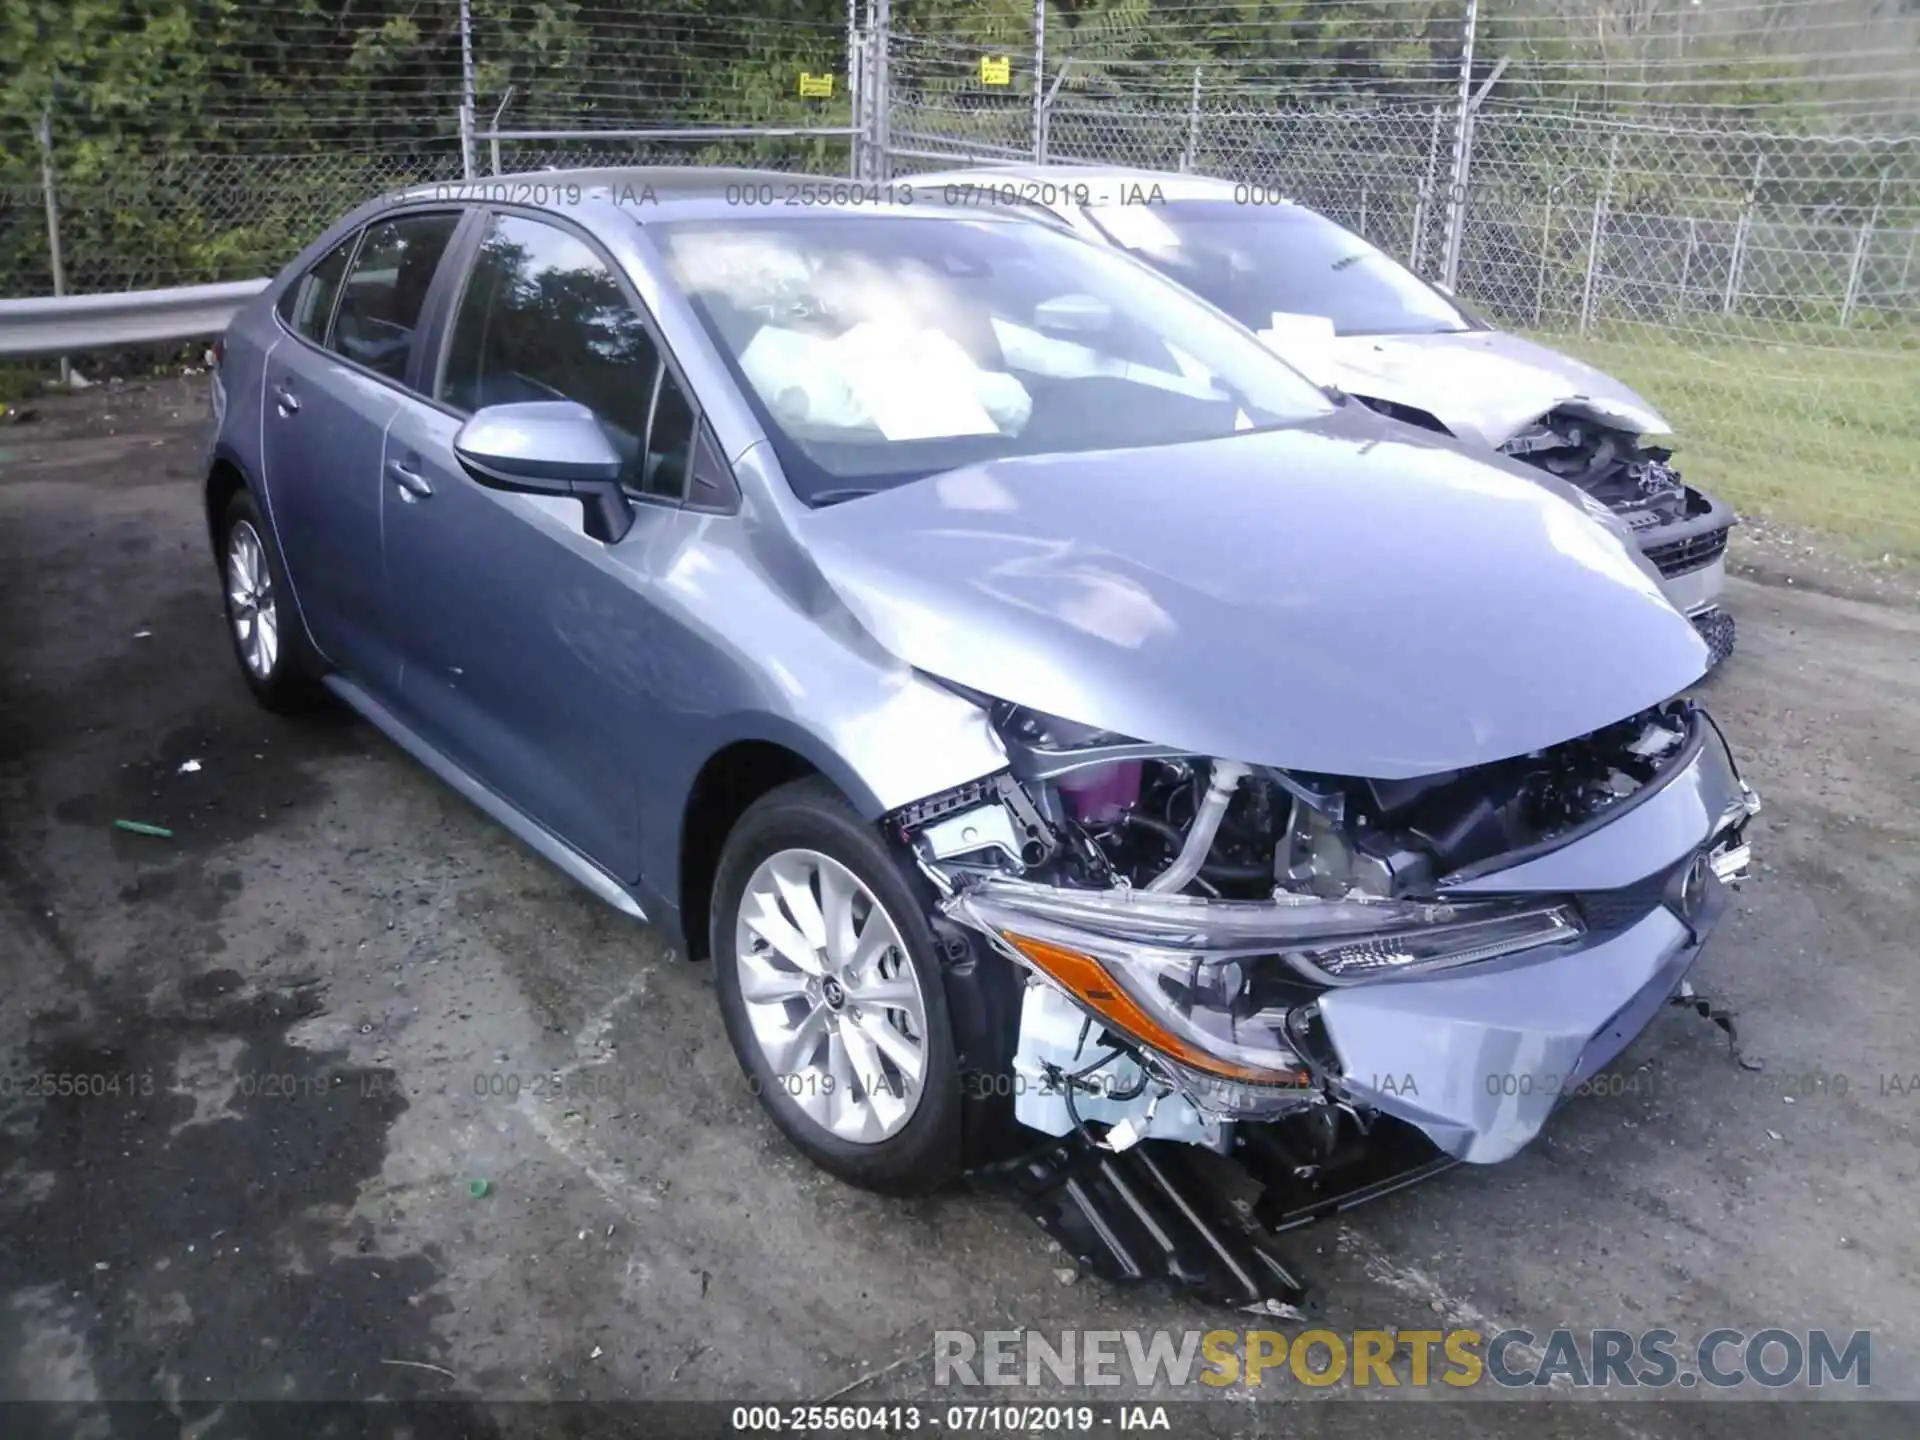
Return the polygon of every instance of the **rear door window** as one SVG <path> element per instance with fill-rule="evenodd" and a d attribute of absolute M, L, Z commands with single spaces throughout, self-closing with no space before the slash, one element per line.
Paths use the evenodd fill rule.
<path fill-rule="evenodd" d="M 327 348 L 394 381 L 404 380 L 414 336 L 433 276 L 460 219 L 456 212 L 400 216 L 369 227 L 348 275 Z"/>
<path fill-rule="evenodd" d="M 324 345 L 334 308 L 359 232 L 355 232 L 337 245 L 283 293 L 277 307 L 281 317 L 293 332 L 314 343 Z"/>

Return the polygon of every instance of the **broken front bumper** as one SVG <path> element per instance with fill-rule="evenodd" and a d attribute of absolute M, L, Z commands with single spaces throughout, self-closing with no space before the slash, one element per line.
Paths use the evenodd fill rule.
<path fill-rule="evenodd" d="M 1627 518 L 1637 543 L 1660 574 L 1661 588 L 1671 604 L 1696 623 L 1719 610 L 1726 579 L 1726 549 L 1737 517 L 1730 505 L 1704 492 L 1689 489 L 1688 496 L 1705 507 L 1698 515 L 1666 524 L 1657 524 L 1651 511 L 1630 512 Z"/>
<path fill-rule="evenodd" d="M 1329 993 L 1318 1006 L 1342 1066 L 1344 1089 L 1351 1097 L 1418 1127 L 1443 1151 L 1469 1163 L 1493 1163 L 1509 1158 L 1532 1140 L 1561 1100 L 1578 1093 L 1642 1031 L 1678 987 L 1696 959 L 1720 901 L 1714 893 L 1689 926 L 1663 905 L 1617 936 L 1491 973 L 1460 973 L 1433 980 L 1382 984 Z"/>
<path fill-rule="evenodd" d="M 1532 1140 L 1560 1101 L 1577 1092 L 1643 1030 L 1691 969 L 1724 904 L 1724 888 L 1746 868 L 1743 828 L 1759 805 L 1701 716 L 1686 755 L 1662 782 L 1608 813 L 1604 822 L 1535 853 L 1451 878 L 1443 900 L 1536 902 L 1572 907 L 1583 922 L 1576 936 L 1496 958 L 1327 986 L 1301 1003 L 1287 1030 L 1299 1033 L 1302 1076 L 1290 1086 L 1208 1084 L 1178 1057 L 1139 1045 L 1149 1064 L 1205 1123 L 1210 1139 L 1224 1121 L 1271 1118 L 1302 1105 L 1332 1104 L 1394 1116 L 1418 1128 L 1443 1154 L 1475 1164 L 1506 1160 Z M 1018 956 L 1008 937 L 1036 933 L 1073 945 L 1077 923 L 1088 952 L 1125 956 L 1130 942 L 1138 951 L 1280 965 L 1281 934 L 1297 932 L 1302 911 L 1285 903 L 1220 902 L 1122 891 L 1076 892 L 992 878 L 949 898 L 946 911 Z M 1114 1024 L 1096 1009 L 1094 1023 Z"/>

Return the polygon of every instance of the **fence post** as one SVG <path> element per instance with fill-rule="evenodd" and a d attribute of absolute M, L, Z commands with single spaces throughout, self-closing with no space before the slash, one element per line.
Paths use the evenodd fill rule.
<path fill-rule="evenodd" d="M 1690 217 L 1687 221 L 1687 242 L 1674 303 L 1674 316 L 1679 319 L 1685 315 L 1687 303 L 1687 293 L 1691 271 L 1697 248 L 1697 221 Z"/>
<path fill-rule="evenodd" d="M 1413 235 L 1409 256 L 1409 267 L 1418 274 L 1423 270 L 1427 231 L 1429 220 L 1428 206 L 1432 194 L 1438 162 L 1439 142 L 1442 111 L 1437 105 L 1433 112 L 1426 172 L 1421 184 L 1415 208 Z"/>
<path fill-rule="evenodd" d="M 1457 284 L 1460 245 L 1464 229 L 1464 212 L 1472 111 L 1470 90 L 1477 21 L 1477 0 L 1468 0 L 1459 74 L 1453 160 L 1449 195 L 1448 230 L 1442 270 L 1444 282 L 1451 288 Z"/>
<path fill-rule="evenodd" d="M 874 179 L 881 183 L 888 182 L 891 173 L 890 134 L 890 40 L 891 0 L 872 0 L 870 35 L 873 56 L 870 79 L 870 102 L 873 108 L 872 122 Z"/>
<path fill-rule="evenodd" d="M 1862 225 L 1856 238 L 1847 279 L 1840 317 L 1840 328 L 1849 328 L 1857 304 L 1867 256 L 1873 233 L 1877 227 L 1888 181 L 1888 174 L 1883 171 L 1875 202 L 1868 218 Z"/>
<path fill-rule="evenodd" d="M 849 123 L 853 133 L 849 138 L 849 178 L 860 181 L 865 176 L 861 129 L 863 125 L 861 48 L 858 15 L 860 0 L 847 0 L 846 15 L 846 55 L 845 78 Z"/>
<path fill-rule="evenodd" d="M 1545 203 L 1542 226 L 1542 235 L 1536 281 L 1536 293 L 1533 311 L 1533 328 L 1537 330 L 1541 328 L 1543 321 L 1544 293 L 1548 269 L 1555 190 L 1549 188 Z"/>
<path fill-rule="evenodd" d="M 1202 69 L 1196 65 L 1193 73 L 1188 125 L 1187 141 L 1180 168 L 1182 173 L 1190 173 L 1196 162 L 1200 116 L 1200 105 Z"/>
<path fill-rule="evenodd" d="M 1047 159 L 1048 97 L 1045 90 L 1045 0 L 1034 0 L 1034 48 L 1032 141 L 1036 163 L 1044 164 Z"/>
<path fill-rule="evenodd" d="M 1748 240 L 1764 170 L 1764 151 L 1756 155 L 1753 178 L 1745 206 L 1737 223 L 1733 248 L 1723 298 L 1723 314 L 1734 314 L 1739 296 L 1741 274 L 1744 266 Z"/>
<path fill-rule="evenodd" d="M 475 81 L 471 26 L 470 0 L 459 0 L 459 26 L 461 49 L 461 96 L 459 108 L 459 129 L 464 179 L 471 181 L 476 176 L 475 145 Z"/>
<path fill-rule="evenodd" d="M 44 204 L 47 224 L 51 276 L 54 297 L 64 296 L 66 291 L 54 157 L 51 136 L 52 100 L 50 96 L 43 110 L 42 116 L 35 128 L 41 154 Z M 60 382 L 63 388 L 71 388 L 72 376 L 70 357 L 61 356 L 59 362 Z"/>
<path fill-rule="evenodd" d="M 1579 333 L 1584 336 L 1589 330 L 1595 305 L 1598 264 L 1604 240 L 1604 226 L 1610 202 L 1618 156 L 1619 138 L 1617 133 L 1610 142 L 1608 166 L 1602 189 L 1595 199 L 1579 323 Z"/>
<path fill-rule="evenodd" d="M 489 149 L 491 173 L 496 176 L 501 173 L 501 159 L 499 133 L 503 116 L 515 93 L 517 87 L 509 85 L 494 113 L 490 124 L 489 139 Z"/>
<path fill-rule="evenodd" d="M 1872 222 L 1870 220 L 1861 224 L 1853 249 L 1840 315 L 1840 328 L 1849 328 L 1857 303 L 1865 260 L 1872 233 Z"/>

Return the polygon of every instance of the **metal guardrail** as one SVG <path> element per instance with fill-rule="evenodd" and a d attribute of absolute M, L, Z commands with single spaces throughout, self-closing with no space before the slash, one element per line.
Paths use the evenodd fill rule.
<path fill-rule="evenodd" d="M 220 334 L 243 305 L 270 285 L 269 278 L 134 292 L 0 300 L 0 358 L 18 359 L 79 354 L 89 350 L 184 340 Z"/>

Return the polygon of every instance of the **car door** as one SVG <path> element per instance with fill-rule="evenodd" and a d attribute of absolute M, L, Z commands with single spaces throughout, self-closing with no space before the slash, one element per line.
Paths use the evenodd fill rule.
<path fill-rule="evenodd" d="M 382 614 L 385 597 L 381 539 L 381 469 L 387 428 L 397 413 L 428 286 L 461 216 L 442 210 L 383 218 L 340 243 L 290 290 L 279 316 L 292 335 L 272 348 L 264 368 L 263 455 L 271 517 L 301 612 L 321 652 L 332 663 L 378 690 L 388 691 L 399 673 Z"/>
<path fill-rule="evenodd" d="M 699 420 L 682 382 L 666 362 L 644 310 L 612 265 L 582 234 L 552 219 L 503 210 L 488 217 L 448 311 L 426 394 L 406 400 L 387 433 L 384 499 L 387 600 L 404 665 L 400 702 L 410 722 L 449 757 L 526 814 L 623 880 L 639 871 L 639 763 L 658 695 L 647 663 L 646 550 L 677 513 Z M 588 536 L 579 502 L 483 488 L 465 473 L 454 453 L 454 439 L 467 416 L 491 404 L 569 399 L 591 407 L 627 461 L 636 522 L 612 545 Z"/>

